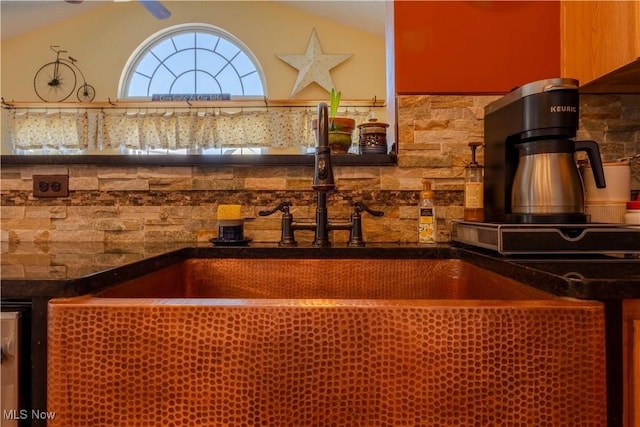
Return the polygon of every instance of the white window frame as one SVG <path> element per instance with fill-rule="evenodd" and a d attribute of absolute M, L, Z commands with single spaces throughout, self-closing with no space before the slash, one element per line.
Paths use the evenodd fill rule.
<path fill-rule="evenodd" d="M 198 32 L 205 32 L 222 38 L 236 45 L 252 62 L 259 76 L 262 86 L 263 92 L 263 96 L 258 97 L 254 96 L 244 96 L 232 95 L 232 99 L 250 100 L 253 99 L 267 99 L 267 88 L 265 76 L 261 65 L 257 58 L 249 48 L 239 39 L 230 33 L 214 25 L 199 23 L 190 23 L 173 26 L 163 29 L 150 36 L 137 47 L 129 58 L 123 69 L 118 86 L 118 99 L 125 100 L 150 100 L 152 97 L 134 97 L 128 96 L 129 84 L 131 79 L 135 73 L 139 63 L 153 46 L 160 41 L 181 33 Z"/>

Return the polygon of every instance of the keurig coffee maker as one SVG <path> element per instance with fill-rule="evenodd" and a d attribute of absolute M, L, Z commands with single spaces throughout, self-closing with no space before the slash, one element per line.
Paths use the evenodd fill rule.
<path fill-rule="evenodd" d="M 484 217 L 486 222 L 534 224 L 550 224 L 585 223 L 588 219 L 584 212 L 584 193 L 581 180 L 574 157 L 576 151 L 586 152 L 594 172 L 596 185 L 602 189 L 605 185 L 598 144 L 593 141 L 574 141 L 578 127 L 579 113 L 578 81 L 574 79 L 557 78 L 532 82 L 516 89 L 486 107 L 484 123 L 485 137 Z"/>
<path fill-rule="evenodd" d="M 488 105 L 485 110 L 484 187 L 484 221 L 452 221 L 451 237 L 453 242 L 495 251 L 504 255 L 533 254 L 598 254 L 608 253 L 640 254 L 640 230 L 623 224 L 592 223 L 584 212 L 584 193 L 575 158 L 575 151 L 585 151 L 593 168 L 595 185 L 601 188 L 605 185 L 598 144 L 593 141 L 575 141 L 578 124 L 578 81 L 573 79 L 557 78 L 528 83 Z"/>

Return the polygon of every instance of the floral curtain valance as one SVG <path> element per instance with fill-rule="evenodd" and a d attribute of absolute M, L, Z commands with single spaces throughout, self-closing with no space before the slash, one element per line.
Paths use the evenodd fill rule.
<path fill-rule="evenodd" d="M 219 110 L 211 111 L 148 111 L 102 110 L 52 111 L 11 110 L 9 114 L 9 138 L 14 149 L 23 150 L 61 149 L 82 151 L 89 150 L 124 149 L 138 150 L 157 149 L 189 149 L 255 147 L 311 147 L 315 145 L 315 138 L 311 126 L 312 119 L 318 115 L 312 108 L 291 108 L 271 109 L 267 108 L 261 111 L 245 111 L 227 112 Z M 355 118 L 357 124 L 366 121 L 372 111 L 352 110 L 339 115 Z"/>

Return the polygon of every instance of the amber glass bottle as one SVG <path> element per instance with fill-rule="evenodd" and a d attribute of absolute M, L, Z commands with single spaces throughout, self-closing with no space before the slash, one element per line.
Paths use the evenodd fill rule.
<path fill-rule="evenodd" d="M 468 143 L 471 149 L 471 162 L 465 168 L 464 208 L 464 221 L 481 222 L 484 220 L 484 215 L 483 194 L 484 190 L 483 173 L 483 166 L 478 163 L 476 159 L 476 149 L 481 143 L 472 143 Z"/>

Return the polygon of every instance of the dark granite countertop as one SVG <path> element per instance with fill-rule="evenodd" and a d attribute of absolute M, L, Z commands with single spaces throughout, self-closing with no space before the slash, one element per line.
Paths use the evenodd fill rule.
<path fill-rule="evenodd" d="M 488 251 L 458 247 L 444 244 L 433 247 L 410 245 L 372 245 L 362 248 L 341 247 L 321 248 L 306 247 L 280 248 L 273 244 L 255 244 L 245 247 L 213 247 L 209 245 L 192 245 L 185 243 L 139 244 L 67 243 L 43 244 L 10 244 L 2 242 L 1 294 L 3 299 L 70 296 L 96 293 L 114 284 L 190 258 L 252 258 L 435 258 L 454 258 L 461 259 L 560 296 L 601 300 L 631 298 L 640 298 L 640 260 L 593 256 L 506 257 Z"/>

